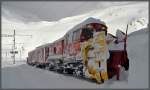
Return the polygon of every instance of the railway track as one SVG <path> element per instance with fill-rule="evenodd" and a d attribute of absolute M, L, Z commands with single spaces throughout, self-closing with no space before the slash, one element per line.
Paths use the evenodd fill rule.
<path fill-rule="evenodd" d="M 96 83 L 96 80 L 93 80 L 89 78 L 87 78 L 83 76 L 78 76 L 73 74 L 63 73 L 62 73 L 55 71 L 51 70 L 53 71 L 49 70 L 48 71 L 58 74 L 59 74 L 70 77 L 74 77 L 73 78 L 82 80 L 86 81 L 97 84 L 99 83 Z M 39 68 L 37 69 L 48 70 L 43 68 Z"/>

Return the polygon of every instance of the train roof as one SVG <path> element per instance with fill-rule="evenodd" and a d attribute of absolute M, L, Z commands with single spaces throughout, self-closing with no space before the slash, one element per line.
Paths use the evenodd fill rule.
<path fill-rule="evenodd" d="M 53 43 L 49 43 L 36 47 L 36 49 L 39 48 L 47 47 L 48 46 L 52 44 Z"/>
<path fill-rule="evenodd" d="M 63 37 L 59 39 L 52 42 L 53 43 L 49 43 L 42 45 L 41 45 L 35 48 L 36 49 L 40 49 L 45 47 L 50 46 L 64 39 Z"/>
<path fill-rule="evenodd" d="M 64 36 L 54 41 L 53 43 L 56 43 L 64 39 Z"/>
<path fill-rule="evenodd" d="M 85 25 L 92 23 L 99 23 L 106 26 L 106 23 L 105 22 L 100 20 L 101 19 L 92 18 L 94 17 L 90 17 L 88 18 L 82 22 L 76 25 L 70 30 L 66 33 L 71 32 L 72 32 L 80 28 Z"/>
<path fill-rule="evenodd" d="M 34 49 L 28 52 L 28 54 L 34 53 L 36 49 L 34 47 Z"/>
<path fill-rule="evenodd" d="M 94 17 L 90 17 L 88 18 L 82 22 L 76 25 L 71 29 L 62 37 L 60 39 L 56 40 L 49 44 L 47 45 L 51 45 L 56 43 L 64 39 L 64 37 L 67 33 L 72 32 L 80 28 L 85 25 L 92 23 L 99 23 L 105 25 L 107 24 L 105 22 L 100 20 L 101 19 L 92 18 Z M 42 46 L 43 46 L 43 45 L 42 44 Z M 40 46 L 39 45 L 39 47 L 40 47 Z"/>

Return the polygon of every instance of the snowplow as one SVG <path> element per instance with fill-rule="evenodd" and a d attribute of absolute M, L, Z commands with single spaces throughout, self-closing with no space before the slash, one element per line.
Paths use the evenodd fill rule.
<path fill-rule="evenodd" d="M 119 80 L 119 70 L 121 66 L 126 68 L 126 70 L 128 70 L 129 64 L 127 56 L 127 53 L 125 49 L 118 50 L 113 49 L 115 50 L 110 49 L 111 45 L 117 46 L 121 42 L 125 42 L 123 41 L 119 41 L 120 39 L 118 40 L 118 44 L 113 43 L 116 39 L 115 36 L 111 37 L 112 36 L 107 33 L 107 25 L 103 21 L 91 17 L 86 19 L 82 22 L 78 24 L 71 29 L 61 38 L 57 40 L 52 43 L 49 43 L 45 45 L 43 45 L 28 53 L 28 61 L 29 65 L 31 63 L 35 65 L 42 65 L 46 68 L 50 68 L 50 65 L 51 61 L 58 60 L 58 59 L 62 61 L 62 65 L 57 66 L 58 69 L 53 71 L 61 71 L 61 73 L 68 72 L 66 73 L 76 74 L 76 76 L 81 76 L 95 81 L 100 84 L 116 75 L 117 75 L 117 79 Z M 63 63 L 67 61 L 72 62 L 73 66 L 70 66 L 70 64 L 65 64 Z M 82 65 L 81 62 L 79 65 L 75 65 L 74 61 L 79 62 L 77 61 L 82 61 Z M 119 52 L 113 52 L 117 50 Z M 61 66 L 60 68 L 58 67 Z"/>

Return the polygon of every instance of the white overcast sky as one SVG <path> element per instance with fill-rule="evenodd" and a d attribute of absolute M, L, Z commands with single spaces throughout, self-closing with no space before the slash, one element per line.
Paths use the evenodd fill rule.
<path fill-rule="evenodd" d="M 36 47 L 37 46 L 56 40 L 64 35 L 69 29 L 70 27 L 74 25 L 76 21 L 75 20 L 73 24 L 72 22 L 68 20 L 71 19 L 71 16 L 83 15 L 90 12 L 90 11 L 97 10 L 101 11 L 101 10 L 118 5 L 120 6 L 125 4 L 126 5 L 139 3 L 141 2 L 137 1 L 131 2 L 132 1 L 117 2 L 112 1 L 114 2 L 106 1 L 108 2 L 96 1 L 3 1 L 2 4 L 2 16 L 1 14 L 2 20 L 2 34 L 13 34 L 13 30 L 15 29 L 17 34 L 21 34 L 30 35 L 34 36 L 32 38 L 26 37 L 16 37 L 16 42 L 21 43 L 26 43 L 22 45 L 17 45 L 18 49 L 22 47 L 26 48 L 25 49 L 25 56 L 27 56 L 28 51 L 29 51 Z M 2 52 L 5 52 L 5 49 L 12 49 L 12 45 L 4 45 L 7 44 L 12 44 L 13 42 L 13 38 L 7 38 L 3 37 L 2 40 Z M 63 23 L 63 21 L 67 22 L 67 24 Z M 80 16 L 83 17 L 84 19 L 84 16 Z M 66 20 L 61 20 L 64 19 Z"/>
<path fill-rule="evenodd" d="M 2 3 L 2 16 L 4 16 L 8 18 L 17 18 L 26 22 L 35 21 L 54 21 L 58 20 L 62 18 L 73 16 L 85 13 L 97 8 L 100 9 L 106 8 L 113 5 L 118 5 L 123 4 L 134 3 L 132 2 L 114 2 L 106 1 L 108 2 L 96 1 L 5 1 L 3 2 Z M 10 13 L 18 16 L 19 17 L 14 17 L 9 15 L 6 11 L 6 10 L 10 12 Z"/>

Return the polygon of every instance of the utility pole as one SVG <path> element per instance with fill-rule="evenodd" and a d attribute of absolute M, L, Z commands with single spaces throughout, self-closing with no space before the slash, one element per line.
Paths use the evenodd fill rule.
<path fill-rule="evenodd" d="M 14 40 L 13 44 L 14 48 L 13 47 L 13 52 L 15 52 L 15 31 L 14 29 L 14 33 L 13 38 L 14 38 L 13 42 Z M 15 54 L 17 53 L 13 53 L 13 64 L 15 64 Z"/>
<path fill-rule="evenodd" d="M 7 50 L 6 52 L 6 61 L 7 59 Z"/>
<path fill-rule="evenodd" d="M 15 37 L 18 36 L 28 36 L 32 37 L 32 35 L 22 35 L 18 34 L 17 36 L 15 29 L 13 35 L 3 34 L 2 33 L 2 37 L 13 37 L 13 45 L 12 43 L 13 46 L 12 51 L 9 53 L 13 54 L 12 58 L 13 56 L 13 64 L 15 64 L 16 59 L 15 58 L 15 54 L 17 54 L 19 52 L 15 50 L 16 48 L 16 44 L 22 44 L 20 43 L 16 43 L 16 41 Z M 21 50 L 20 52 L 20 59 L 21 57 Z M 9 45 L 11 45 L 10 43 Z"/>
<path fill-rule="evenodd" d="M 21 49 L 20 52 L 20 61 L 22 57 L 21 56 Z"/>

